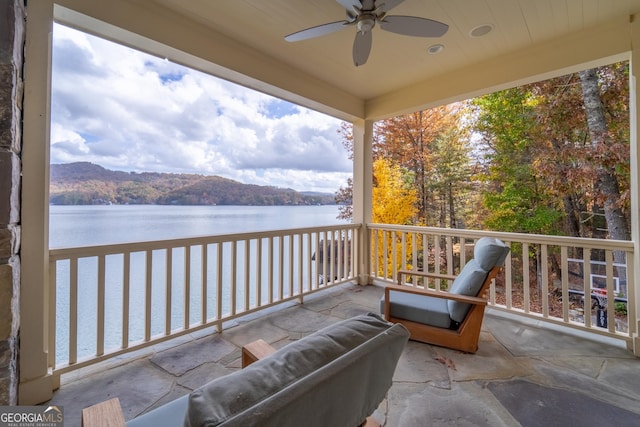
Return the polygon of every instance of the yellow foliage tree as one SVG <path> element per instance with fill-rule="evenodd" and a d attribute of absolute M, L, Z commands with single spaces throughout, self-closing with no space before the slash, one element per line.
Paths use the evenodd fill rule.
<path fill-rule="evenodd" d="M 373 167 L 375 185 L 372 191 L 372 202 L 373 208 L 372 217 L 373 223 L 408 225 L 413 224 L 417 214 L 417 192 L 410 182 L 407 176 L 399 166 L 391 163 L 388 159 L 380 158 L 374 162 Z"/>
<path fill-rule="evenodd" d="M 414 224 L 418 211 L 417 205 L 418 199 L 418 194 L 415 187 L 411 185 L 410 176 L 399 166 L 384 158 L 380 158 L 373 163 L 374 180 L 375 184 L 372 190 L 372 203 L 373 207 L 372 218 L 374 223 L 406 225 Z M 412 241 L 405 242 L 404 253 L 400 234 L 393 232 L 389 233 L 385 236 L 382 231 L 378 231 L 377 242 L 371 242 L 378 247 L 371 252 L 377 256 L 378 274 L 389 277 L 397 269 L 403 267 L 406 260 L 403 254 L 412 253 Z M 405 266 L 411 268 L 410 264 Z"/>

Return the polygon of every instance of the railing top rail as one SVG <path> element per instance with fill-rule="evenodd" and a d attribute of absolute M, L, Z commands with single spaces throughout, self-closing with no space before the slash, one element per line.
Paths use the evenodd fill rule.
<path fill-rule="evenodd" d="M 634 242 L 630 241 L 560 236 L 533 234 L 488 231 L 480 230 L 456 229 L 432 227 L 383 224 L 378 224 L 370 223 L 365 226 L 373 230 L 388 230 L 407 231 L 426 234 L 435 234 L 466 238 L 495 237 L 505 241 L 512 242 L 540 244 L 549 244 L 561 246 L 574 246 L 586 248 L 618 250 L 624 250 L 630 252 L 634 251 Z"/>
<path fill-rule="evenodd" d="M 138 252 L 176 247 L 193 246 L 264 238 L 309 233 L 328 231 L 345 230 L 350 230 L 362 227 L 362 224 L 349 223 L 351 224 L 339 224 L 301 228 L 284 229 L 237 233 L 161 240 L 86 246 L 81 247 L 53 248 L 49 250 L 49 257 L 50 261 L 58 260 L 76 256 L 81 257 L 87 257 L 101 255 L 118 254 L 128 252 Z"/>

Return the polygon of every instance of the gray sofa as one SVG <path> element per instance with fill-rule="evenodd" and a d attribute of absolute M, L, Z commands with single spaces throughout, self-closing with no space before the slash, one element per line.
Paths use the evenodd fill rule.
<path fill-rule="evenodd" d="M 191 393 L 128 422 L 129 427 L 219 426 L 224 427 L 236 426 L 241 427 L 259 426 L 264 427 L 311 426 L 354 427 L 360 425 L 379 405 L 391 385 L 396 365 L 410 335 L 402 325 L 389 323 L 373 313 L 341 321 L 279 349 L 273 354 L 229 375 L 216 379 Z"/>

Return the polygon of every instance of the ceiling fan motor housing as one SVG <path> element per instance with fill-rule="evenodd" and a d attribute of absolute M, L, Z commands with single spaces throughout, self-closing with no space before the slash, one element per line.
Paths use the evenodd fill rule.
<path fill-rule="evenodd" d="M 363 14 L 358 17 L 358 20 L 356 25 L 359 32 L 365 33 L 371 31 L 375 25 L 376 20 L 376 16 L 372 14 Z"/>

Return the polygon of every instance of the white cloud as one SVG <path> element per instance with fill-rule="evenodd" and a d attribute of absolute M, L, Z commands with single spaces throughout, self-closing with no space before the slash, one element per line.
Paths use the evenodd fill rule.
<path fill-rule="evenodd" d="M 317 191 L 333 192 L 346 182 L 352 166 L 338 136 L 339 120 L 265 95 L 139 52 L 56 24 L 54 31 L 51 163 L 66 163 L 76 161 L 89 161 L 114 170 L 194 173 L 217 175 L 247 183 Z"/>

